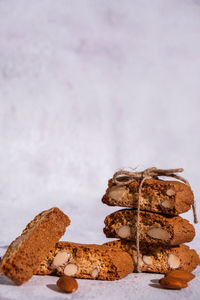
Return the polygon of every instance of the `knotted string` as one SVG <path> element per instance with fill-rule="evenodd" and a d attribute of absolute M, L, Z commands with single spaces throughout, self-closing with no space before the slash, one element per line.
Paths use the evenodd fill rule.
<path fill-rule="evenodd" d="M 113 176 L 113 181 L 116 185 L 123 186 L 121 185 L 126 185 L 136 180 L 140 180 L 138 191 L 137 213 L 136 232 L 136 239 L 137 261 L 137 272 L 140 272 L 139 260 L 140 258 L 140 208 L 142 189 L 145 180 L 150 179 L 158 179 L 159 176 L 172 177 L 177 179 L 183 182 L 188 186 L 191 188 L 189 183 L 186 179 L 181 176 L 176 174 L 185 171 L 181 168 L 175 169 L 158 169 L 154 167 L 146 169 L 144 171 L 140 172 L 133 172 L 124 170 L 120 170 L 116 172 Z M 195 201 L 192 205 L 194 221 L 195 225 L 196 224 L 198 223 L 196 210 Z"/>

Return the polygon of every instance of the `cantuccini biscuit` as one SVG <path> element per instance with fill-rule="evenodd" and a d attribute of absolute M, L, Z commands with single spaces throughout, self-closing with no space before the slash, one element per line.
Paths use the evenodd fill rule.
<path fill-rule="evenodd" d="M 195 250 L 191 249 L 187 246 L 183 244 L 178 246 L 166 247 L 157 246 L 155 247 L 148 245 L 143 244 L 140 248 L 140 256 L 139 263 L 141 271 L 160 273 L 166 273 L 171 270 L 177 269 L 184 270 L 190 272 L 194 270 L 200 263 L 199 257 Z M 131 241 L 119 240 L 109 242 L 104 244 L 112 247 L 116 247 L 128 252 L 131 256 L 133 260 L 134 265 L 136 268 L 137 258 L 137 254 L 136 247 L 135 243 Z"/>
<path fill-rule="evenodd" d="M 163 214 L 176 215 L 180 214 L 189 210 L 194 202 L 194 196 L 192 191 L 190 187 L 182 182 L 176 181 L 165 181 L 157 179 L 148 179 L 144 181 L 141 192 L 140 209 L 145 210 L 163 213 Z M 138 196 L 138 191 L 140 182 L 139 180 L 135 180 L 128 184 L 120 186 L 115 184 L 111 178 L 108 183 L 108 187 L 105 195 L 103 196 L 102 201 L 104 203 L 111 206 L 117 206 L 126 207 L 137 208 Z M 123 183 L 123 176 L 121 180 Z"/>
<path fill-rule="evenodd" d="M 2 259 L 1 264 L 1 273 L 5 275 L 11 279 L 16 283 L 20 285 L 30 279 L 37 269 L 41 261 L 46 257 L 50 250 L 54 247 L 56 243 L 61 237 L 65 232 L 66 228 L 70 223 L 69 219 L 62 211 L 55 207 L 38 214 L 30 223 L 29 223 L 23 231 L 21 235 L 18 237 L 11 243 Z"/>
<path fill-rule="evenodd" d="M 187 220 L 182 218 L 179 216 L 164 216 L 160 214 L 149 212 L 144 211 L 140 211 L 140 243 L 144 243 L 162 245 L 178 245 L 183 243 L 192 241 L 195 235 L 195 230 L 192 224 L 190 224 Z M 118 238 L 135 241 L 136 239 L 136 232 L 137 210 L 131 209 L 125 209 L 117 211 L 106 217 L 104 222 L 105 226 L 103 230 L 107 238 Z"/>
<path fill-rule="evenodd" d="M 122 249 L 112 248 L 104 245 L 86 244 L 82 244 L 67 242 L 58 242 L 53 250 L 52 249 L 46 258 L 40 265 L 36 273 L 40 275 L 45 274 L 49 274 L 53 273 L 59 276 L 64 275 L 72 276 L 78 278 L 85 278 L 103 280 L 114 280 L 122 278 L 133 272 L 133 263 L 132 259 L 129 254 L 121 250 Z"/>

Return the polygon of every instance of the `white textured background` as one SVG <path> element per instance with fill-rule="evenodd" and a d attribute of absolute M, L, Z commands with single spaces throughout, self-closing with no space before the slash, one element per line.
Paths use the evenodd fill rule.
<path fill-rule="evenodd" d="M 183 167 L 185 171 L 184 175 L 191 182 L 196 198 L 198 211 L 200 195 L 199 181 L 200 141 L 199 137 L 200 123 L 200 0 L 102 1 L 36 0 L 32 1 L 20 0 L 0 0 L 0 212 L 0 246 L 6 246 L 18 235 L 29 220 L 42 210 L 56 205 L 68 214 L 72 222 L 64 238 L 76 242 L 101 243 L 106 241 L 102 232 L 104 217 L 116 209 L 102 205 L 100 200 L 106 188 L 108 178 L 119 168 L 137 166 L 141 169 L 152 166 L 163 168 Z M 159 295 L 166 297 L 170 292 L 151 288 L 146 291 L 153 299 Z M 132 299 L 136 287 L 132 284 L 132 291 L 123 296 L 116 292 L 115 299 Z M 97 299 L 88 282 L 89 295 L 79 292 L 82 299 Z M 0 299 L 16 299 L 22 297 L 18 289 L 14 296 L 10 289 L 7 298 Z M 191 244 L 198 251 L 200 240 L 199 233 Z M 186 290 L 172 295 L 186 297 Z M 108 291 L 105 286 L 105 294 L 98 293 L 99 299 L 103 299 Z M 184 215 L 192 221 L 191 212 Z M 194 289 L 193 299 L 199 299 Z M 102 283 L 95 283 L 97 287 L 102 287 Z M 56 293 L 52 291 L 50 296 L 54 297 Z M 9 287 L 5 283 L 4 290 Z"/>

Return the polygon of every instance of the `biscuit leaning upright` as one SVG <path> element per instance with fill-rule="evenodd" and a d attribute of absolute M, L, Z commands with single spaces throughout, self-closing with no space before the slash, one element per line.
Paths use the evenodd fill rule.
<path fill-rule="evenodd" d="M 55 207 L 50 209 L 42 212 L 35 217 L 26 227 L 23 231 L 21 235 L 18 237 L 11 243 L 2 259 L 1 264 L 1 273 L 5 275 L 11 279 L 19 285 L 29 280 L 36 271 L 39 266 L 41 261 L 46 257 L 49 252 L 55 245 L 65 232 L 66 228 L 70 223 L 70 219 L 59 209 Z"/>

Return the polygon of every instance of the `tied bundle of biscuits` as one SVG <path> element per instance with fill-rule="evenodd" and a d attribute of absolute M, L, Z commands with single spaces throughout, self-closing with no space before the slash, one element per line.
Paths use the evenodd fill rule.
<path fill-rule="evenodd" d="M 194 216 L 194 222 L 197 223 L 196 213 L 194 203 L 194 196 L 189 184 L 185 179 L 175 173 L 184 171 L 181 169 L 163 170 L 154 168 L 150 168 L 142 172 L 130 172 L 122 170 L 114 174 L 113 178 L 108 181 L 108 187 L 105 194 L 102 199 L 102 202 L 110 206 L 118 206 L 126 208 L 119 210 L 106 217 L 105 222 L 104 232 L 107 238 L 119 238 L 105 244 L 128 252 L 131 256 L 134 264 L 134 270 L 140 272 L 144 271 L 164 274 L 175 269 L 188 271 L 190 272 L 195 269 L 200 262 L 196 251 L 184 244 L 192 241 L 195 235 L 195 230 L 193 225 L 179 215 L 193 208 Z M 173 180 L 161 180 L 158 176 L 163 176 L 172 177 Z"/>

